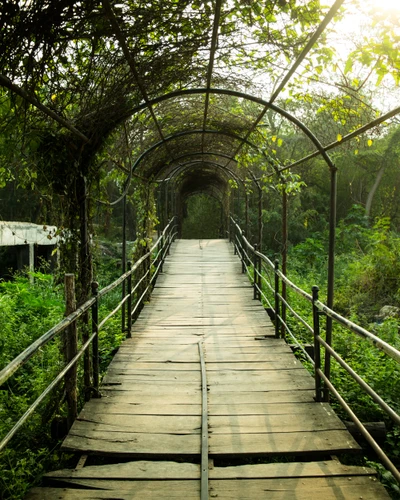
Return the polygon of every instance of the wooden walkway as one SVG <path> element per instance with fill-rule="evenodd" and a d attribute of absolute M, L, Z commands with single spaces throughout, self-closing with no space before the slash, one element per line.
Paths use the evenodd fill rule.
<path fill-rule="evenodd" d="M 77 469 L 57 471 L 46 475 L 47 487 L 33 489 L 28 496 L 29 500 L 48 499 L 200 499 L 200 473 L 202 397 L 199 342 L 206 362 L 208 417 L 209 497 L 221 499 L 361 499 L 382 499 L 389 498 L 370 468 L 343 466 L 333 455 L 359 451 L 359 447 L 327 403 L 314 403 L 313 396 L 314 380 L 296 359 L 284 341 L 273 337 L 273 327 L 261 304 L 253 299 L 253 290 L 226 240 L 182 240 L 175 243 L 151 298 L 133 327 L 133 338 L 125 341 L 112 362 L 102 385 L 102 399 L 93 399 L 86 404 L 63 444 L 64 450 L 90 456 L 85 465 L 82 459 Z"/>

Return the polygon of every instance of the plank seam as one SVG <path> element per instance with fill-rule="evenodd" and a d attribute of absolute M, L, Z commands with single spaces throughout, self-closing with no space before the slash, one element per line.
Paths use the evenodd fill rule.
<path fill-rule="evenodd" d="M 207 389 L 207 379 L 205 362 L 204 357 L 204 351 L 202 342 L 198 342 L 198 346 L 200 358 L 201 370 L 202 400 L 201 438 L 201 500 L 208 500 L 208 412 Z"/>

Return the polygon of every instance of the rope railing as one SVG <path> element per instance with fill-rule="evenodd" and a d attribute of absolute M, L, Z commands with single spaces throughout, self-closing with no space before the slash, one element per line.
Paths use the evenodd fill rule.
<path fill-rule="evenodd" d="M 393 475 L 396 481 L 400 483 L 400 472 L 376 442 L 332 383 L 330 376 L 321 369 L 321 349 L 324 349 L 326 357 L 334 359 L 358 385 L 382 410 L 396 425 L 400 425 L 400 416 L 382 398 L 335 350 L 332 345 L 321 337 L 319 321 L 320 316 L 330 317 L 335 322 L 360 337 L 368 341 L 377 349 L 396 362 L 400 364 L 400 351 L 381 339 L 376 335 L 341 315 L 321 302 L 318 297 L 318 287 L 314 286 L 311 294 L 302 289 L 290 280 L 280 271 L 278 261 L 273 262 L 266 256 L 257 250 L 257 246 L 252 246 L 246 238 L 244 233 L 235 220 L 230 217 L 231 229 L 230 239 L 234 244 L 234 252 L 242 259 L 242 270 L 244 265 L 254 285 L 254 297 L 265 303 L 270 307 L 273 301 L 268 299 L 263 285 L 266 285 L 266 292 L 272 294 L 274 299 L 275 337 L 284 337 L 287 333 L 313 367 L 315 380 L 315 398 L 317 402 L 324 400 L 329 402 L 329 394 L 333 395 L 352 420 L 359 431 L 376 453 L 379 459 L 383 464 Z M 296 337 L 281 313 L 283 307 L 309 332 L 313 334 L 314 346 L 314 359 L 312 359 Z M 312 327 L 289 302 L 288 298 L 280 292 L 283 283 L 287 286 L 298 296 L 310 303 L 310 312 L 314 318 Z M 272 285 L 272 276 L 276 277 Z"/>
<path fill-rule="evenodd" d="M 56 325 L 49 330 L 29 346 L 5 367 L 0 372 L 0 386 L 5 384 L 17 371 L 43 347 L 58 335 L 76 323 L 78 319 L 91 310 L 92 324 L 92 334 L 78 350 L 76 345 L 75 353 L 66 363 L 62 370 L 30 406 L 0 442 L 0 452 L 4 449 L 8 443 L 46 397 L 62 380 L 66 380 L 73 368 L 92 345 L 92 373 L 87 375 L 93 379 L 93 384 L 88 393 L 99 396 L 99 371 L 98 334 L 100 330 L 106 323 L 113 316 L 128 302 L 128 328 L 127 337 L 131 336 L 132 317 L 141 305 L 162 268 L 163 263 L 177 234 L 176 229 L 176 217 L 173 217 L 167 225 L 158 239 L 152 246 L 147 253 L 137 260 L 133 265 L 129 264 L 130 269 L 112 283 L 101 290 L 97 292 L 97 283 L 92 287 L 94 296 L 72 312 Z M 128 283 L 128 292 L 111 312 L 99 323 L 98 312 L 99 299 L 105 296 L 127 280 Z M 148 264 L 148 268 L 132 289 L 132 277 L 146 261 Z M 134 294 L 147 277 L 147 283 L 136 302 L 132 310 L 132 299 Z M 154 250 L 157 250 L 154 260 L 155 268 L 151 277 L 151 261 Z M 74 383 L 76 389 L 76 379 Z"/>

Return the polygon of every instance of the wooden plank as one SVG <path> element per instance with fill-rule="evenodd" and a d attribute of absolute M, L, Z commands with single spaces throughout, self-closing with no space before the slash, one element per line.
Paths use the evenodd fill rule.
<path fill-rule="evenodd" d="M 123 388 L 119 386 L 106 386 L 101 389 L 102 396 L 101 401 L 123 402 L 133 404 L 196 404 L 201 402 L 201 395 L 199 391 L 177 391 L 173 392 L 164 390 L 154 391 L 147 393 L 137 388 Z"/>
<path fill-rule="evenodd" d="M 133 433 L 116 432 L 108 433 L 86 430 L 85 428 L 85 434 L 74 434 L 70 432 L 64 441 L 62 447 L 64 451 L 76 451 L 107 456 L 107 455 L 131 457 L 142 457 L 152 455 L 158 457 L 164 456 L 168 457 L 173 456 L 199 455 L 200 451 L 200 435 L 185 435 Z"/>
<path fill-rule="evenodd" d="M 105 480 L 112 479 L 130 480 L 141 479 L 164 479 L 172 480 L 187 479 L 200 480 L 200 465 L 189 463 L 180 463 L 169 461 L 161 461 L 155 462 L 142 460 L 133 462 L 92 466 L 88 466 L 81 469 L 68 469 L 50 472 L 45 475 L 49 478 L 59 478 L 72 479 L 76 478 L 87 479 L 101 479 Z"/>
<path fill-rule="evenodd" d="M 209 392 L 209 397 L 210 413 L 212 410 L 212 405 L 227 404 L 262 404 L 281 403 L 314 402 L 314 387 L 311 389 L 291 391 L 287 391 L 279 390 L 275 387 L 269 390 L 264 387 L 260 391 L 248 392 L 218 392 L 220 393 Z"/>
<path fill-rule="evenodd" d="M 331 415 L 335 415 L 329 404 L 325 403 L 305 402 L 298 401 L 295 403 L 269 403 L 263 404 L 239 403 L 235 400 L 230 404 L 213 404 L 210 408 L 209 412 L 211 416 L 236 415 L 262 415 L 266 416 L 270 415 L 281 416 L 290 416 L 294 419 L 299 415 L 305 415 L 322 419 L 326 417 L 326 414 Z"/>
<path fill-rule="evenodd" d="M 201 404 L 173 404 L 163 403 L 160 401 L 156 404 L 151 404 L 150 402 L 138 403 L 126 403 L 123 399 L 116 401 L 107 397 L 107 401 L 101 401 L 97 399 L 94 399 L 87 403 L 86 403 L 79 417 L 86 418 L 86 414 L 95 413 L 100 414 L 105 411 L 108 414 L 131 415 L 191 415 L 195 416 L 200 415 L 201 409 Z"/>
<path fill-rule="evenodd" d="M 253 500 L 259 498 L 266 498 L 268 494 L 268 499 L 277 500 L 335 500 L 339 499 L 354 500 L 378 500 L 390 498 L 382 486 L 373 478 L 362 476 L 347 478 L 312 478 L 276 480 L 271 479 L 263 480 L 230 480 L 220 481 L 214 480 L 210 481 L 210 496 L 225 500 L 230 499 Z"/>
<path fill-rule="evenodd" d="M 274 390 L 279 391 L 287 391 L 310 390 L 314 388 L 314 384 L 312 380 L 305 376 L 303 379 L 296 380 L 296 379 L 285 381 L 274 381 L 264 382 L 257 385 L 249 382 L 247 383 L 235 384 L 234 382 L 216 385 L 217 384 L 210 385 L 209 390 L 209 394 L 222 394 L 231 393 L 231 397 L 235 394 L 234 398 L 239 393 L 248 393 L 252 392 L 256 394 L 261 392 Z"/>
<path fill-rule="evenodd" d="M 254 433 L 244 434 L 211 434 L 209 439 L 210 451 L 210 455 L 258 455 L 289 454 L 298 455 L 309 453 L 322 453 L 333 454 L 345 451 L 359 451 L 360 447 L 347 431 L 337 430 L 330 431 L 308 432 L 261 434 Z"/>
<path fill-rule="evenodd" d="M 327 460 L 318 462 L 292 462 L 244 465 L 240 466 L 214 467 L 210 472 L 210 479 L 274 479 L 280 478 L 329 477 L 342 476 L 346 477 L 351 476 L 376 476 L 376 470 L 366 467 L 342 465 L 338 460 Z"/>
<path fill-rule="evenodd" d="M 132 368 L 136 364 L 129 364 L 128 366 L 122 367 L 114 366 L 109 370 L 103 380 L 103 383 L 107 383 L 108 379 L 112 379 L 118 377 L 127 377 L 137 383 L 141 383 L 142 381 L 156 383 L 160 382 L 189 383 L 200 383 L 201 377 L 198 371 L 191 370 L 193 371 L 157 370 L 150 371 L 148 370 L 139 370 Z"/>
<path fill-rule="evenodd" d="M 111 364 L 108 372 L 120 370 L 126 370 L 131 373 L 136 372 L 140 373 L 141 371 L 154 373 L 159 372 L 168 376 L 168 372 L 172 372 L 176 374 L 182 373 L 181 377 L 186 377 L 186 375 L 193 374 L 198 372 L 198 363 L 147 362 L 137 362 L 123 361 L 116 357 Z M 238 362 L 234 364 L 228 362 L 212 363 L 207 363 L 207 372 L 216 371 L 229 371 L 233 369 L 236 371 L 263 371 L 267 372 L 271 370 L 283 370 L 287 369 L 296 370 L 304 370 L 304 366 L 292 356 L 287 356 L 286 354 L 271 361 L 262 362 L 242 363 Z"/>
<path fill-rule="evenodd" d="M 346 430 L 345 426 L 336 415 L 327 412 L 320 415 L 304 415 L 300 414 L 292 415 L 241 415 L 233 414 L 226 416 L 217 416 L 213 415 L 209 417 L 209 428 L 211 434 L 263 434 L 278 433 L 282 432 L 286 433 L 333 430 Z"/>
<path fill-rule="evenodd" d="M 200 416 L 174 416 L 111 414 L 95 412 L 95 413 L 86 410 L 80 414 L 78 418 L 74 423 L 70 431 L 73 434 L 77 434 L 88 433 L 93 430 L 100 432 L 115 432 L 146 433 L 169 434 L 200 434 L 201 420 Z"/>
<path fill-rule="evenodd" d="M 109 499 L 126 500 L 159 500 L 160 498 L 186 500 L 198 500 L 200 494 L 198 481 L 135 481 L 121 482 L 127 484 L 115 484 L 115 490 L 63 488 L 33 488 L 26 497 L 26 500 L 92 500 Z M 101 483 L 97 486 L 101 489 Z"/>
<path fill-rule="evenodd" d="M 213 467 L 209 472 L 210 479 L 250 479 L 319 477 L 352 476 L 360 475 L 377 476 L 373 468 L 343 465 L 335 459 L 317 462 L 296 462 L 255 464 L 238 466 L 218 467 Z M 64 478 L 119 479 L 129 480 L 134 479 L 200 479 L 200 465 L 196 464 L 165 461 L 152 462 L 140 461 L 103 465 L 89 466 L 79 469 L 67 469 L 49 472 L 45 477 L 54 478 Z"/>

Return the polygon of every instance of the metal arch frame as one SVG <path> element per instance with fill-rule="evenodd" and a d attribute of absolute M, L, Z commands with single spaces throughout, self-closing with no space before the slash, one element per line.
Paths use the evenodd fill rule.
<path fill-rule="evenodd" d="M 170 168 L 173 162 L 192 156 L 217 156 L 231 160 L 237 163 L 239 162 L 233 157 L 224 153 L 213 151 L 202 152 L 201 150 L 193 152 L 187 153 L 186 153 L 177 157 L 176 157 L 165 166 L 160 168 L 159 171 L 160 172 L 166 168 Z M 167 175 L 169 174 L 164 174 Z"/>
<path fill-rule="evenodd" d="M 182 172 L 179 172 L 180 169 L 188 169 L 192 166 L 199 163 L 202 164 L 206 164 L 214 166 L 226 172 L 232 176 L 235 180 L 240 182 L 244 188 L 245 187 L 244 182 L 239 176 L 226 166 L 210 160 L 196 160 L 180 165 L 174 167 L 174 169 L 170 172 L 169 176 L 171 180 L 177 175 Z"/>
<path fill-rule="evenodd" d="M 276 105 L 256 96 L 242 92 L 228 89 L 210 88 L 196 88 L 194 89 L 188 89 L 171 92 L 155 98 L 150 102 L 154 105 L 177 97 L 182 97 L 188 95 L 195 95 L 209 93 L 219 95 L 227 95 L 240 98 L 254 102 L 268 108 L 284 117 L 302 130 L 305 134 L 314 144 L 327 163 L 329 167 L 334 169 L 335 167 L 332 161 L 326 152 L 325 149 L 317 137 L 312 133 L 310 129 L 294 116 L 290 113 Z M 127 113 L 126 118 L 127 118 L 147 108 L 147 103 L 142 103 L 142 104 L 133 108 Z M 252 143 L 245 142 L 251 146 Z M 255 149 L 259 149 L 257 145 Z"/>
<path fill-rule="evenodd" d="M 314 135 L 308 127 L 290 113 L 275 105 L 262 99 L 240 92 L 221 89 L 190 89 L 174 92 L 160 97 L 158 103 L 173 97 L 202 93 L 206 92 L 234 96 L 250 100 L 259 104 L 263 105 L 265 109 L 270 109 L 284 117 L 299 128 L 313 143 L 328 165 L 330 172 L 330 201 L 329 224 L 328 276 L 327 297 L 327 306 L 333 308 L 334 290 L 335 245 L 336 239 L 337 189 L 337 169 L 318 138 Z M 327 316 L 326 331 L 326 339 L 329 346 L 332 341 L 332 329 L 333 325 L 331 317 Z M 325 372 L 328 378 L 330 373 L 330 357 L 328 352 L 326 352 L 325 367 Z M 249 142 L 245 137 L 241 142 L 245 144 Z M 285 253 L 282 258 L 287 258 Z M 328 397 L 327 391 L 324 397 Z M 136 168 L 137 164 L 131 168 Z M 280 175 L 279 170 L 276 174 Z M 265 152 L 262 153 L 265 158 Z M 260 148 L 256 147 L 257 151 Z"/>
<path fill-rule="evenodd" d="M 203 164 L 207 164 L 216 167 L 221 170 L 229 176 L 233 178 L 241 184 L 244 190 L 246 197 L 247 195 L 244 181 L 237 174 L 227 167 L 216 162 L 209 160 L 195 160 L 174 167 L 174 169 L 168 174 L 168 178 L 161 180 L 161 182 L 165 182 L 168 190 L 168 184 L 172 181 L 176 184 L 176 177 L 185 170 L 189 170 L 193 165 L 198 163 Z M 166 193 L 166 198 L 168 201 L 168 196 Z M 189 156 L 187 155 L 181 155 L 184 156 Z"/>

